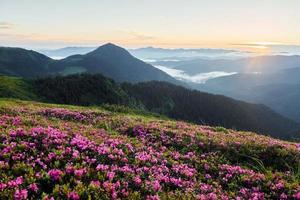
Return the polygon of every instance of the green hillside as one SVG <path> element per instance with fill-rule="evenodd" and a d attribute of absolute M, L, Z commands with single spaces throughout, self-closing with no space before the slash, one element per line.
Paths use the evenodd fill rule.
<path fill-rule="evenodd" d="M 34 77 L 32 78 L 49 75 L 49 71 L 48 67 L 49 63 L 53 62 L 54 61 L 50 58 L 44 55 L 34 51 L 20 48 L 4 47 L 0 47 L 0 75 L 14 76 L 23 77 Z"/>
<path fill-rule="evenodd" d="M 300 191 L 299 185 L 300 177 L 300 144 L 282 141 L 248 132 L 239 132 L 219 127 L 200 126 L 183 122 L 164 119 L 148 115 L 141 115 L 131 110 L 125 112 L 115 106 L 116 113 L 101 107 L 82 107 L 36 103 L 27 101 L 9 100 L 0 100 L 0 137 L 1 141 L 0 150 L 0 199 L 121 199 L 163 199 L 258 199 L 299 199 Z"/>
<path fill-rule="evenodd" d="M 94 106 L 106 104 L 113 105 L 120 105 L 140 110 L 143 112 L 151 112 L 164 115 L 174 119 L 183 120 L 195 123 L 216 126 L 221 126 L 238 130 L 243 130 L 252 131 L 273 136 L 273 137 L 291 140 L 299 140 L 299 135 L 300 125 L 276 113 L 264 105 L 251 104 L 239 101 L 219 95 L 215 95 L 186 89 L 186 88 L 163 82 L 150 82 L 135 84 L 119 84 L 110 79 L 100 75 L 81 74 L 77 75 L 30 80 L 4 77 L 2 82 L 0 82 L 0 88 L 6 88 L 1 93 L 0 89 L 0 97 L 15 98 L 26 100 L 34 100 L 43 102 L 75 105 Z M 14 85 L 14 87 L 8 87 L 5 85 Z"/>
<path fill-rule="evenodd" d="M 9 98 L 16 98 L 26 100 L 36 100 L 37 98 L 37 96 L 35 94 L 34 89 L 32 83 L 21 78 L 14 77 L 0 76 L 0 97 Z"/>

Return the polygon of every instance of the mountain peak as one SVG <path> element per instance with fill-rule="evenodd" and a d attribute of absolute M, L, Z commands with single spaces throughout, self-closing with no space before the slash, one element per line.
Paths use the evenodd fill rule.
<path fill-rule="evenodd" d="M 112 43 L 107 43 L 105 44 L 101 46 L 100 46 L 95 50 L 94 51 L 106 49 L 117 50 L 123 50 L 127 51 L 125 49 Z"/>
<path fill-rule="evenodd" d="M 107 43 L 101 46 L 102 47 L 117 47 L 122 48 L 112 43 Z"/>
<path fill-rule="evenodd" d="M 102 54 L 107 55 L 126 55 L 126 56 L 130 55 L 128 51 L 123 48 L 112 43 L 108 43 L 106 44 L 105 44 L 99 47 L 93 51 L 87 54 L 88 55 L 98 55 Z"/>

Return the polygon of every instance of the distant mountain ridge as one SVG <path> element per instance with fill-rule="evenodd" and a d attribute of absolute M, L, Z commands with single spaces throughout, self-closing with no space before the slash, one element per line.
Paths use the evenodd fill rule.
<path fill-rule="evenodd" d="M 73 46 L 75 47 L 66 47 L 58 49 L 42 49 L 37 51 L 39 52 L 48 56 L 48 57 L 63 58 L 73 55 L 78 54 L 85 54 L 92 51 L 96 49 L 98 47 L 79 47 Z"/>
<path fill-rule="evenodd" d="M 80 73 L 100 73 L 117 81 L 137 82 L 154 80 L 171 82 L 177 84 L 181 84 L 181 83 L 164 72 L 132 56 L 129 52 L 122 48 L 110 43 L 99 47 L 93 51 L 83 55 L 73 55 L 61 60 L 55 60 L 34 51 L 17 48 L 12 48 L 0 47 L 0 74 L 4 75 L 24 77 L 28 78 L 43 77 L 51 75 L 66 75 Z"/>
<path fill-rule="evenodd" d="M 150 47 L 135 48 L 127 49 L 132 55 L 140 59 L 147 60 L 152 59 L 156 60 L 172 58 L 189 59 L 193 57 L 199 57 L 203 58 L 216 57 L 220 58 L 229 57 L 245 57 L 246 55 L 250 56 L 250 52 L 246 52 L 237 50 L 230 49 L 214 48 L 161 48 L 149 46 Z M 79 54 L 85 54 L 96 49 L 98 47 L 89 46 L 91 47 L 79 46 L 72 47 L 66 47 L 58 49 L 41 49 L 37 51 L 46 55 L 53 58 L 64 58 L 72 55 Z"/>
<path fill-rule="evenodd" d="M 277 112 L 293 120 L 300 122 L 300 103 L 299 99 L 300 95 L 300 55 L 270 55 L 268 56 L 260 56 L 233 60 L 223 59 L 210 60 L 208 59 L 199 59 L 180 61 L 164 61 L 152 62 L 153 66 L 158 66 L 162 69 L 167 67 L 172 70 L 181 72 L 183 73 L 179 75 L 188 79 L 180 79 L 186 81 L 191 87 L 201 91 L 205 91 L 211 93 L 225 95 L 237 99 L 249 102 L 263 104 L 267 105 Z M 223 72 L 228 75 L 221 77 L 213 77 L 209 79 L 203 84 L 196 83 L 192 78 L 198 75 L 200 76 L 212 72 Z M 227 74 L 229 73 L 234 73 L 234 75 Z"/>
<path fill-rule="evenodd" d="M 204 84 L 192 85 L 196 88 L 200 90 L 212 93 L 225 95 L 233 98 L 255 103 L 262 103 L 270 107 L 277 112 L 296 121 L 300 122 L 300 100 L 299 102 L 300 94 L 300 66 L 297 68 L 290 68 L 278 71 L 279 72 L 260 74 L 249 74 L 245 73 L 237 74 L 225 77 L 217 78 L 209 80 Z"/>
<path fill-rule="evenodd" d="M 244 73 L 257 72 L 267 72 L 267 73 L 280 71 L 281 70 L 300 67 L 300 56 L 298 55 L 289 56 L 279 55 L 269 55 L 267 56 L 258 56 L 246 58 L 237 59 L 233 60 L 227 59 L 216 59 L 212 60 L 206 59 L 196 59 L 185 61 L 160 61 L 151 63 L 154 65 L 159 65 L 166 66 L 181 70 L 190 75 L 215 71 L 236 72 Z"/>
<path fill-rule="evenodd" d="M 36 77 L 41 76 L 48 75 L 48 67 L 49 65 L 52 61 L 52 59 L 44 55 L 34 51 L 30 50 L 26 50 L 21 48 L 1 47 L 0 48 L 0 74 L 3 75 L 15 76 L 26 77 Z"/>

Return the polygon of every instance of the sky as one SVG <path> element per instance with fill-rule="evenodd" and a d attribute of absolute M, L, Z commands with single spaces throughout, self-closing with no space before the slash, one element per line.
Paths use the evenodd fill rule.
<path fill-rule="evenodd" d="M 0 46 L 17 46 L 31 48 L 56 48 L 68 46 L 95 46 L 110 42 L 130 48 L 148 46 L 175 48 L 179 47 L 188 48 L 239 48 L 260 50 L 264 51 L 268 45 L 300 45 L 300 0 L 41 0 L 0 0 Z"/>

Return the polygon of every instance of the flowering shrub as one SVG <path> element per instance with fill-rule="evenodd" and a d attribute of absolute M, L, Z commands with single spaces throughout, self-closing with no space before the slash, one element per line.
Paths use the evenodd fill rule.
<path fill-rule="evenodd" d="M 50 108 L 42 109 L 38 106 L 33 106 L 31 112 L 17 112 L 24 107 L 14 107 L 15 115 L 0 115 L 0 199 L 112 199 L 217 199 L 300 199 L 299 173 L 297 174 L 300 159 L 299 144 L 281 141 L 251 133 L 243 133 L 230 130 L 222 131 L 209 127 L 152 118 L 146 119 L 139 117 L 127 115 L 107 115 L 103 117 L 104 113 L 91 111 L 78 111 L 66 109 L 56 109 Z M 111 124 L 115 124 L 104 130 L 99 128 L 99 124 L 104 123 Z"/>
<path fill-rule="evenodd" d="M 83 112 L 73 111 L 67 109 L 61 108 L 53 108 L 51 109 L 45 109 L 40 112 L 41 114 L 49 117 L 53 117 L 64 120 L 71 120 L 83 122 L 91 122 L 96 121 L 99 119 L 100 119 L 106 115 L 105 113 L 101 113 L 104 115 L 95 115 L 97 114 L 91 111 L 87 112 Z"/>

